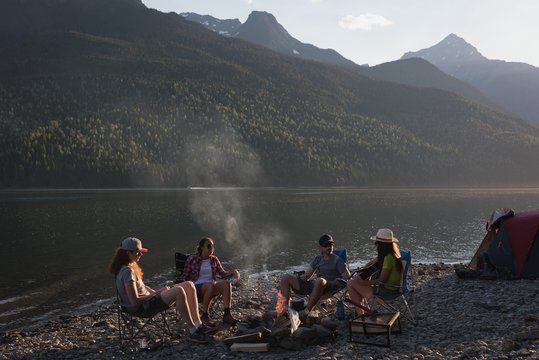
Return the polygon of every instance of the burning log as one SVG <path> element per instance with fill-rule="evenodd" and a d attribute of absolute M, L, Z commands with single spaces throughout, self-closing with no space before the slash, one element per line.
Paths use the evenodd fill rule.
<path fill-rule="evenodd" d="M 288 311 L 279 313 L 273 322 L 271 329 L 271 337 L 277 337 L 294 334 L 292 333 L 297 330 L 301 323 L 298 312 L 292 309 L 288 309 Z"/>
<path fill-rule="evenodd" d="M 295 332 L 298 328 L 300 326 L 301 322 L 299 315 L 299 314 L 296 310 L 289 308 L 288 311 L 290 322 L 291 329 L 291 333 Z"/>

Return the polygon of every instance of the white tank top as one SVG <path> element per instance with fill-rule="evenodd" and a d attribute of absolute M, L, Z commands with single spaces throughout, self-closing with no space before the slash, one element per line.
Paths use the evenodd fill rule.
<path fill-rule="evenodd" d="M 207 283 L 213 280 L 212 275 L 212 270 L 211 266 L 210 259 L 205 259 L 207 260 L 202 260 L 198 279 L 195 282 L 195 284 L 202 284 Z"/>

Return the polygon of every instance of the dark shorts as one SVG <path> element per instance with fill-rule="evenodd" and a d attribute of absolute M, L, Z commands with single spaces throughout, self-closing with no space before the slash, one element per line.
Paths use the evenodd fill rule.
<path fill-rule="evenodd" d="M 202 283 L 200 284 L 195 284 L 196 291 L 198 299 L 202 299 L 203 295 L 202 297 L 202 287 L 204 284 Z"/>
<path fill-rule="evenodd" d="M 141 317 L 151 317 L 158 313 L 163 311 L 169 308 L 169 307 L 162 299 L 160 294 L 158 294 L 148 299 L 142 303 L 134 314 Z"/>
<path fill-rule="evenodd" d="M 313 279 L 306 281 L 302 279 L 298 278 L 299 284 L 300 285 L 299 290 L 295 291 L 294 289 L 294 292 L 300 295 L 307 295 L 311 294 L 311 293 L 314 288 L 314 282 L 317 281 Z M 339 290 L 343 287 L 339 285 L 334 285 L 334 281 L 330 281 L 324 290 L 324 293 L 330 292 L 335 290 Z"/>
<path fill-rule="evenodd" d="M 373 294 L 383 299 L 385 298 L 390 299 L 394 298 L 400 295 L 400 292 L 397 290 L 389 290 L 387 289 L 383 286 L 376 286 L 373 291 Z"/>

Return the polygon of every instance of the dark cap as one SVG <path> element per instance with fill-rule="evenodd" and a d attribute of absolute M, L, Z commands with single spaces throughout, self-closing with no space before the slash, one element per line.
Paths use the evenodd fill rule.
<path fill-rule="evenodd" d="M 319 245 L 324 247 L 334 243 L 334 241 L 331 235 L 327 234 L 325 234 L 321 236 L 319 240 Z"/>

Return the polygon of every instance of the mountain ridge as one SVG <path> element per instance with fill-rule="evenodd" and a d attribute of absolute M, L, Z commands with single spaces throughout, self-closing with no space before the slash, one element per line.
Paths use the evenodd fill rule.
<path fill-rule="evenodd" d="M 537 126 L 539 125 L 539 83 L 539 68 L 523 63 L 489 59 L 480 54 L 477 49 L 458 36 L 451 34 L 438 43 L 428 48 L 413 52 L 407 52 L 401 59 L 416 57 L 425 59 L 446 73 L 470 84 L 478 89 L 495 102 L 509 111 Z M 470 56 L 459 56 L 464 53 Z"/>
<path fill-rule="evenodd" d="M 437 68 L 433 68 L 430 62 L 406 62 L 398 60 L 370 67 L 366 66 L 361 66 L 348 59 L 331 49 L 320 49 L 310 44 L 304 44 L 290 35 L 271 13 L 253 11 L 244 24 L 240 24 L 235 30 L 237 37 L 255 44 L 260 45 L 283 54 L 343 67 L 354 71 L 377 80 L 382 80 L 411 86 L 433 88 L 454 92 L 458 94 L 500 111 L 506 111 L 489 99 L 485 95 L 468 83 L 449 76 Z M 206 15 L 203 25 L 212 31 L 221 32 L 221 22 L 226 21 Z M 183 13 L 187 20 L 201 23 L 200 16 L 192 13 Z"/>
<path fill-rule="evenodd" d="M 0 52 L 0 187 L 161 186 L 222 186 L 291 185 L 324 186 L 468 184 L 530 183 L 539 179 L 539 171 L 528 165 L 536 162 L 539 151 L 539 131 L 524 122 L 466 100 L 453 93 L 435 89 L 413 87 L 375 80 L 343 68 L 283 55 L 241 40 L 220 36 L 176 14 L 129 7 L 120 13 L 108 11 L 120 4 L 110 1 L 94 2 L 81 26 L 38 33 Z M 491 161 L 493 148 L 498 152 L 496 161 Z M 92 25 L 91 13 L 100 20 Z M 115 26 L 102 26 L 103 21 Z"/>

